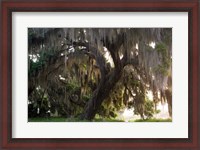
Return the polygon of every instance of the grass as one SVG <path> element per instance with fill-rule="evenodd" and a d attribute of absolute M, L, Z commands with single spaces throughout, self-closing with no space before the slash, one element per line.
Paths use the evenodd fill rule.
<path fill-rule="evenodd" d="M 101 118 L 103 119 L 99 118 L 96 118 L 92 121 L 95 122 L 124 122 L 124 120 L 122 120 L 111 118 L 103 118 L 105 119 Z"/>
<path fill-rule="evenodd" d="M 125 122 L 122 120 L 107 118 L 96 118 L 92 121 L 85 120 L 81 120 L 78 118 L 72 118 L 56 117 L 52 117 L 46 118 L 37 117 L 33 118 L 28 118 L 28 122 Z"/>
<path fill-rule="evenodd" d="M 111 118 L 96 118 L 92 121 L 85 120 L 81 120 L 78 118 L 71 118 L 57 117 L 53 117 L 45 118 L 38 117 L 34 118 L 28 118 L 28 122 L 124 122 L 124 120 L 122 120 Z M 168 118 L 170 119 L 158 119 L 153 118 L 149 119 L 144 119 L 146 120 L 139 119 L 135 120 L 131 120 L 128 122 L 172 122 L 172 119 Z"/>
<path fill-rule="evenodd" d="M 131 120 L 128 122 L 172 122 L 172 119 L 168 118 L 169 119 L 160 119 L 152 118 L 150 119 L 143 119 L 145 120 L 141 119 Z"/>
<path fill-rule="evenodd" d="M 46 118 L 37 117 L 33 118 L 28 118 L 28 122 L 66 122 L 66 118 L 62 117 L 50 117 Z"/>

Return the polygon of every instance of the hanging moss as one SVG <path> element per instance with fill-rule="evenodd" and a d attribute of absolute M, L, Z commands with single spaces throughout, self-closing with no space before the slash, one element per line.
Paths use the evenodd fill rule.
<path fill-rule="evenodd" d="M 66 91 L 74 92 L 79 90 L 80 88 L 80 86 L 78 84 L 74 83 L 67 83 L 65 87 L 66 87 Z"/>
<path fill-rule="evenodd" d="M 167 53 L 167 47 L 164 43 L 160 42 L 161 43 L 157 43 L 155 49 L 160 53 L 163 55 Z"/>
<path fill-rule="evenodd" d="M 169 74 L 169 69 L 171 65 L 171 60 L 170 56 L 169 56 L 167 51 L 167 47 L 164 43 L 160 42 L 161 43 L 157 43 L 155 48 L 160 55 L 161 59 L 159 60 L 161 60 L 161 64 L 160 64 L 153 68 L 155 73 L 158 74 L 160 74 L 164 76 L 168 76 Z"/>
<path fill-rule="evenodd" d="M 169 50 L 169 45 L 163 40 L 162 29 L 126 28 L 85 28 L 80 29 L 76 28 L 60 29 L 62 28 L 36 29 L 38 28 L 29 30 L 29 54 L 38 54 L 41 56 L 36 63 L 29 59 L 29 76 L 36 76 L 39 71 L 45 68 L 45 76 L 45 77 L 38 76 L 38 84 L 42 86 L 40 81 L 43 80 L 47 89 L 49 96 L 48 101 L 50 101 L 53 109 L 53 107 L 58 110 L 60 114 L 68 116 L 74 116 L 83 111 L 85 104 L 80 103 L 76 104 L 70 101 L 71 100 L 78 95 L 79 97 L 78 101 L 88 102 L 90 99 L 94 91 L 98 88 L 102 75 L 99 67 L 107 67 L 105 75 L 108 79 L 110 74 L 115 69 L 115 65 L 111 68 L 106 66 L 104 46 L 108 49 L 108 52 L 118 53 L 120 56 L 119 65 L 121 60 L 125 60 L 124 64 L 129 63 L 132 67 L 125 68 L 126 74 L 117 82 L 115 87 L 111 87 L 112 89 L 109 96 L 103 102 L 102 107 L 100 107 L 99 114 L 109 117 L 115 117 L 116 112 L 126 107 L 128 101 L 130 101 L 128 106 L 134 107 L 139 113 L 144 114 L 146 109 L 150 109 L 152 105 L 145 101 L 147 84 L 151 89 L 152 85 L 153 75 L 156 89 L 160 89 L 164 85 L 166 77 L 168 75 L 171 64 L 171 58 Z M 155 41 L 156 45 L 155 49 L 153 49 L 147 44 L 153 41 Z M 151 116 L 151 111 L 150 110 L 146 112 L 146 116 Z M 72 52 L 64 51 L 63 53 L 63 49 L 67 49 L 70 48 Z M 59 62 L 63 63 L 63 66 L 57 68 Z M 136 66 L 132 60 L 139 61 Z M 166 36 L 166 40 L 169 41 L 171 36 Z M 60 75 L 65 78 L 61 82 Z M 136 43 L 138 46 L 137 51 L 135 47 Z M 75 45 L 79 43 L 84 45 Z M 86 48 L 88 44 L 90 48 Z M 49 64 L 54 64 L 54 66 Z"/>
<path fill-rule="evenodd" d="M 84 102 L 88 102 L 90 100 L 91 96 L 92 95 L 84 95 L 83 94 L 82 99 Z"/>
<path fill-rule="evenodd" d="M 155 69 L 154 67 L 154 72 L 158 73 L 156 74 L 161 74 L 165 76 L 167 76 L 169 74 L 168 69 L 166 66 L 162 65 L 158 65 Z"/>

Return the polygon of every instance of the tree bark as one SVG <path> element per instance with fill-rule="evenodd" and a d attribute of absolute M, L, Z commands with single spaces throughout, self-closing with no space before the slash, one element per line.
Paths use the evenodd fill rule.
<path fill-rule="evenodd" d="M 113 71 L 107 79 L 106 77 L 103 81 L 102 79 L 98 87 L 93 94 L 92 98 L 90 100 L 87 104 L 84 112 L 82 116 L 81 115 L 81 119 L 88 120 L 92 120 L 95 116 L 97 112 L 97 111 L 106 97 L 108 97 L 111 91 L 116 84 L 119 80 L 122 74 L 122 70 L 118 71 L 120 72 Z"/>
<path fill-rule="evenodd" d="M 170 90 L 165 90 L 166 100 L 167 98 L 168 108 L 169 116 L 172 117 L 172 94 Z"/>

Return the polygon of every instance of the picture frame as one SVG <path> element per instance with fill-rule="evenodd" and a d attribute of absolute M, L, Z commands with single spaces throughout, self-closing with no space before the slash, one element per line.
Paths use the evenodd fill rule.
<path fill-rule="evenodd" d="M 0 92 L 1 98 L 1 123 L 0 127 L 1 135 L 1 149 L 19 149 L 23 148 L 28 149 L 99 149 L 165 149 L 180 149 L 187 150 L 189 149 L 196 150 L 200 148 L 199 138 L 200 134 L 200 125 L 199 86 L 199 31 L 199 9 L 200 4 L 198 0 L 139 0 L 127 0 L 123 1 L 119 0 L 104 0 L 98 1 L 82 0 L 39 0 L 31 0 L 27 1 L 23 0 L 10 0 L 1 2 L 1 21 L 2 19 L 1 28 L 1 49 L 0 58 L 1 62 L 0 69 L 1 71 L 0 76 L 1 88 Z M 189 40 L 189 45 L 188 49 L 189 51 L 188 62 L 189 66 L 188 79 L 189 83 L 188 92 L 189 93 L 188 100 L 189 117 L 188 126 L 188 138 L 109 138 L 12 138 L 12 83 L 12 61 L 12 12 L 188 12 Z"/>

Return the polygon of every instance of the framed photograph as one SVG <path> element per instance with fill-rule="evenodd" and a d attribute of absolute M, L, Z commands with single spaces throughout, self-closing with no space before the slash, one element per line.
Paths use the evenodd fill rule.
<path fill-rule="evenodd" d="M 1 105 L 1 131 L 1 149 L 8 149 L 138 149 L 172 149 L 195 150 L 200 149 L 199 137 L 200 133 L 199 120 L 200 116 L 199 107 L 199 28 L 199 8 L 200 4 L 198 0 L 139 0 L 114 0 L 101 1 L 79 0 L 39 0 L 8 0 L 1 2 L 1 49 L 0 57 Z"/>

